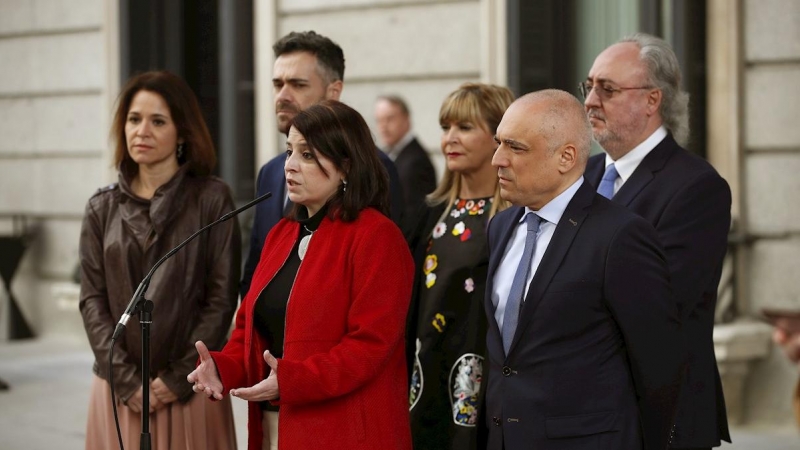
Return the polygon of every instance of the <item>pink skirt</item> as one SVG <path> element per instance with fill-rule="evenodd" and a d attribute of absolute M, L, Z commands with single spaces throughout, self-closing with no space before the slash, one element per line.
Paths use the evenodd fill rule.
<path fill-rule="evenodd" d="M 204 395 L 195 393 L 188 403 L 174 402 L 150 415 L 150 431 L 152 450 L 237 450 L 232 408 L 229 395 L 220 401 L 211 401 Z M 119 443 L 114 422 L 109 383 L 95 375 L 91 386 L 85 449 L 90 450 L 119 449 Z M 141 425 L 141 413 L 135 413 L 125 405 L 118 401 L 117 408 L 123 442 L 126 450 L 135 450 L 140 448 Z"/>

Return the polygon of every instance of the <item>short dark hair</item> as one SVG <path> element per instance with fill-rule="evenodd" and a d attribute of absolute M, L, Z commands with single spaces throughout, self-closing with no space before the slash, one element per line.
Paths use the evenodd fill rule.
<path fill-rule="evenodd" d="M 276 58 L 282 55 L 297 52 L 307 52 L 316 56 L 318 64 L 321 70 L 321 74 L 327 83 L 331 83 L 338 80 L 344 81 L 345 61 L 343 51 L 340 46 L 328 38 L 313 31 L 308 31 L 304 32 L 291 32 L 280 39 L 273 45 L 274 54 Z"/>
<path fill-rule="evenodd" d="M 406 117 L 410 116 L 410 111 L 408 106 L 404 99 L 398 95 L 380 95 L 377 99 L 378 101 L 383 100 L 388 102 L 400 109 L 400 110 Z"/>
<path fill-rule="evenodd" d="M 138 172 L 138 165 L 129 155 L 125 133 L 125 126 L 129 110 L 133 99 L 138 92 L 145 91 L 157 94 L 164 99 L 169 108 L 171 116 L 176 128 L 178 137 L 184 139 L 184 152 L 178 161 L 180 165 L 187 164 L 189 174 L 200 176 L 209 175 L 217 163 L 214 145 L 199 106 L 196 96 L 183 79 L 167 71 L 149 71 L 134 76 L 127 82 L 119 96 L 111 131 L 112 138 L 115 142 L 114 164 L 123 175 L 133 178 Z"/>
<path fill-rule="evenodd" d="M 345 174 L 346 190 L 340 189 L 328 202 L 328 216 L 332 219 L 338 218 L 346 222 L 355 220 L 363 209 L 372 206 L 388 217 L 389 213 L 389 184 L 387 172 L 380 160 L 368 126 L 363 118 L 357 111 L 341 102 L 330 100 L 325 100 L 302 111 L 294 118 L 292 125 L 305 139 L 308 146 L 314 153 L 323 155 L 339 170 Z M 295 205 L 288 216 L 298 219 L 299 205 Z M 317 161 L 318 166 L 322 169 L 321 164 Z"/>

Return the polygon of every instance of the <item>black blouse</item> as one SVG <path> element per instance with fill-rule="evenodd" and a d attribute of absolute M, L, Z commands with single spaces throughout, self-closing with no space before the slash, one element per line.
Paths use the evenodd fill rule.
<path fill-rule="evenodd" d="M 304 237 L 312 234 L 319 226 L 327 211 L 327 207 L 323 207 L 311 218 L 303 217 L 299 220 L 300 230 L 293 248 L 284 264 L 259 295 L 254 308 L 254 326 L 258 333 L 266 340 L 270 353 L 277 358 L 281 358 L 283 354 L 286 308 L 293 284 L 301 263 L 298 250 L 301 241 Z M 260 403 L 263 410 L 274 411 L 279 411 L 279 407 L 265 401 Z M 302 215 L 308 215 L 304 207 L 298 212 Z"/>
<path fill-rule="evenodd" d="M 293 248 L 286 262 L 259 295 L 254 308 L 254 325 L 256 329 L 266 340 L 271 354 L 277 358 L 282 358 L 283 352 L 286 308 L 294 281 L 301 262 L 298 252 L 299 244 L 303 237 L 310 235 L 318 228 L 327 211 L 325 207 L 310 218 L 303 218 L 299 219 L 300 227 L 300 232 Z M 300 214 L 307 214 L 305 208 L 300 208 Z"/>

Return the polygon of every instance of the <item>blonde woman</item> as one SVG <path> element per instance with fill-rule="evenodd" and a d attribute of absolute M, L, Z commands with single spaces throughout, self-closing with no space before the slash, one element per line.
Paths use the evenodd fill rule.
<path fill-rule="evenodd" d="M 418 214 L 419 222 L 409 237 L 417 268 L 414 292 L 408 318 L 407 342 L 409 358 L 410 382 L 409 401 L 414 449 L 477 448 L 476 431 L 487 323 L 483 303 L 488 261 L 488 251 L 485 231 L 488 220 L 497 212 L 509 206 L 500 198 L 496 169 L 490 164 L 497 145 L 494 140 L 496 129 L 506 109 L 514 100 L 513 94 L 505 87 L 467 82 L 446 97 L 441 107 L 439 117 L 442 130 L 441 146 L 446 162 L 445 172 L 436 190 L 428 196 L 426 208 Z"/>

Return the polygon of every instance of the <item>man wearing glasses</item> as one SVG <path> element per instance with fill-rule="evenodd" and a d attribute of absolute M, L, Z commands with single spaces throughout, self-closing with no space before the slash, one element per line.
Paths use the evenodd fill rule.
<path fill-rule="evenodd" d="M 730 223 L 731 193 L 728 185 L 707 161 L 690 153 L 681 146 L 688 137 L 688 94 L 681 90 L 681 74 L 676 55 L 665 41 L 649 35 L 635 34 L 609 47 L 597 57 L 586 80 L 579 86 L 595 139 L 607 153 L 590 157 L 585 179 L 594 185 L 599 193 L 626 207 L 648 220 L 656 229 L 667 256 L 674 296 L 681 314 L 683 333 L 688 352 L 688 366 L 682 387 L 670 445 L 677 449 L 709 449 L 730 440 L 723 394 L 715 357 L 712 337 L 717 293 Z"/>

